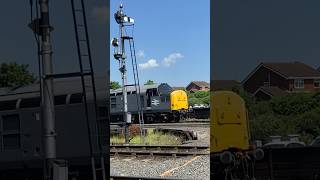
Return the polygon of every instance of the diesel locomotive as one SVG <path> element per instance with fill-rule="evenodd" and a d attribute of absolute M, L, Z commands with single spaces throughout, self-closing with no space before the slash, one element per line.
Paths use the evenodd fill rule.
<path fill-rule="evenodd" d="M 137 87 L 131 86 L 127 87 L 128 111 L 131 115 L 131 123 L 139 123 L 139 112 L 138 103 L 140 103 L 141 110 L 142 110 L 145 123 L 164 122 L 177 122 L 182 119 L 185 118 L 188 110 L 188 100 L 187 93 L 182 90 L 173 90 L 173 88 L 166 83 L 160 83 L 162 84 L 145 85 L 140 88 L 140 95 L 139 97 L 136 91 Z M 121 123 L 123 119 L 123 112 L 122 89 L 110 90 L 110 108 L 111 122 L 116 123 Z M 136 99 L 139 98 L 139 101 Z"/>
<path fill-rule="evenodd" d="M 105 78 L 97 79 L 96 84 L 97 105 L 98 117 L 96 122 L 95 104 L 92 98 L 92 88 L 88 87 L 86 92 L 89 118 L 89 127 L 91 130 L 91 134 L 86 133 L 88 128 L 85 116 L 83 96 L 81 82 L 79 78 L 54 79 L 54 98 L 56 126 L 57 158 L 67 160 L 71 170 L 73 166 L 86 165 L 90 166 L 90 149 L 89 138 L 92 142 L 91 145 L 94 157 L 98 158 L 100 153 L 106 156 L 109 136 L 108 123 L 108 111 L 106 101 L 106 96 L 107 88 Z M 3 89 L 0 92 L 0 170 L 0 179 L 17 179 L 11 177 L 15 174 L 10 174 L 9 169 L 18 169 L 27 173 L 25 176 L 21 174 L 18 179 L 30 179 L 28 177 L 35 177 L 30 173 L 31 169 L 35 169 L 36 173 L 41 174 L 41 169 L 43 165 L 42 130 L 42 119 L 40 111 L 41 100 L 39 88 L 39 84 L 35 83 L 27 86 L 19 87 L 12 89 Z M 102 151 L 97 142 L 97 138 L 101 140 Z"/>
<path fill-rule="evenodd" d="M 256 160 L 260 160 L 264 157 L 264 153 L 261 149 L 257 149 L 253 146 L 250 146 L 250 136 L 247 112 L 244 100 L 236 93 L 229 91 L 214 91 L 211 96 L 211 117 L 210 140 L 210 150 L 212 166 L 211 175 L 213 178 L 220 179 L 232 179 L 232 177 L 242 179 L 253 176 L 254 166 Z"/>

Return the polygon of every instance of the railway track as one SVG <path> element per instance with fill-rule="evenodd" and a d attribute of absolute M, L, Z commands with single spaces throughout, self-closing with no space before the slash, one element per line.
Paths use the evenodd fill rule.
<path fill-rule="evenodd" d="M 153 146 L 137 145 L 131 146 L 133 145 L 111 145 L 110 148 L 110 155 L 113 156 L 149 156 L 153 157 L 155 156 L 170 157 L 187 156 L 208 155 L 209 155 L 209 147 L 207 146 Z"/>
<path fill-rule="evenodd" d="M 144 124 L 145 129 L 146 128 L 150 128 L 165 127 L 210 127 L 210 122 L 199 122 L 201 123 L 197 122 L 196 123 L 194 122 L 189 122 L 187 123 L 164 123 L 148 124 Z M 122 125 L 120 124 L 119 124 L 113 123 L 115 124 L 111 124 L 110 127 L 112 129 L 118 128 Z M 131 124 L 134 125 L 140 125 L 138 124 Z"/>
<path fill-rule="evenodd" d="M 142 177 L 126 176 L 110 176 L 110 180 L 163 180 L 163 178 L 154 178 Z M 168 180 L 188 180 L 190 179 L 172 178 L 165 178 Z"/>

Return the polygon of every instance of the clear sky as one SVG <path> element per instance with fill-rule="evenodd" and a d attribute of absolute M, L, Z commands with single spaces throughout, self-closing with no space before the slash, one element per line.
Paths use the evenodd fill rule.
<path fill-rule="evenodd" d="M 212 11 L 214 19 L 213 30 L 213 54 L 212 73 L 214 79 L 233 79 L 241 81 L 261 62 L 286 62 L 299 61 L 316 68 L 320 66 L 320 13 L 319 9 L 320 5 L 320 0 L 310 0 L 306 1 L 296 0 L 264 0 L 260 1 L 254 0 L 215 0 Z"/>
<path fill-rule="evenodd" d="M 153 80 L 157 83 L 167 82 L 172 86 L 186 86 L 190 81 L 197 80 L 209 81 L 210 77 L 210 0 L 156 0 L 152 1 L 148 0 L 111 0 L 110 7 L 110 38 L 118 37 L 119 28 L 114 19 L 114 13 L 118 10 L 120 2 L 123 2 L 125 14 L 135 19 L 135 24 L 134 31 L 135 45 L 139 69 L 140 82 L 145 83 L 148 79 Z M 111 80 L 116 81 L 121 81 L 118 62 L 113 57 L 113 47 L 110 48 L 110 72 Z M 128 78 L 132 83 L 132 73 L 131 60 L 127 59 L 130 63 L 128 69 Z M 131 29 L 128 29 L 128 33 L 131 34 Z M 126 51 L 129 52 L 129 46 Z"/>
<path fill-rule="evenodd" d="M 0 63 L 5 62 L 16 62 L 22 64 L 29 64 L 29 70 L 35 73 L 37 72 L 37 56 L 36 45 L 32 31 L 28 26 L 30 22 L 30 9 L 29 0 L 23 0 L 21 1 L 4 1 L 0 3 L 0 20 L 1 24 L 0 33 Z M 54 29 L 52 33 L 53 58 L 54 70 L 55 73 L 60 73 L 74 71 L 79 71 L 78 61 L 76 51 L 76 47 L 75 38 L 70 1 L 57 1 L 51 0 L 49 1 L 50 15 L 50 22 Z M 89 28 L 89 33 L 95 70 L 97 75 L 101 76 L 106 74 L 108 51 L 108 43 L 107 36 L 109 32 L 107 28 L 108 19 L 109 19 L 107 11 L 107 0 L 91 0 L 86 2 L 86 11 Z M 33 0 L 35 4 L 37 0 Z"/>

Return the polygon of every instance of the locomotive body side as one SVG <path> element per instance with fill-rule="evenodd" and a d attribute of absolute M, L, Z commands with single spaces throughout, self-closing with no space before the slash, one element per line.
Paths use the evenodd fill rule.
<path fill-rule="evenodd" d="M 188 108 L 188 101 L 186 92 L 179 90 L 172 91 L 172 89 L 167 83 L 163 83 L 159 85 L 151 85 L 143 86 L 140 95 L 137 100 L 137 95 L 134 88 L 128 89 L 128 95 L 127 93 L 128 101 L 128 112 L 130 112 L 132 116 L 132 123 L 138 123 L 138 103 L 140 103 L 144 116 L 145 123 L 160 122 L 175 122 L 179 121 L 182 116 L 183 118 Z M 111 120 L 112 122 L 121 123 L 123 114 L 122 89 L 112 90 L 110 94 Z"/>
<path fill-rule="evenodd" d="M 95 115 L 95 105 L 93 101 L 91 89 L 87 91 L 88 103 L 89 125 L 91 130 L 92 136 L 87 134 L 87 127 L 84 108 L 83 94 L 81 88 L 80 80 L 76 79 L 69 82 L 69 80 L 54 82 L 55 88 L 54 87 L 55 118 L 57 146 L 56 149 L 58 158 L 68 160 L 71 165 L 82 161 L 87 162 L 90 155 L 88 139 L 92 137 L 94 155 L 98 155 L 99 149 L 96 137 L 100 138 L 104 155 L 107 151 L 107 143 L 109 138 L 108 119 L 108 108 L 105 101 L 106 93 L 106 86 L 103 79 L 97 79 L 96 88 L 97 102 L 98 122 L 96 122 Z M 13 94 L 4 94 L 0 95 L 0 120 L 1 128 L 0 137 L 1 141 L 0 146 L 0 172 L 4 169 L 9 169 L 8 165 L 13 168 L 22 167 L 42 167 L 42 155 L 43 151 L 41 139 L 42 135 L 41 130 L 40 100 L 39 88 L 39 84 L 34 84 L 19 88 L 11 92 Z"/>
<path fill-rule="evenodd" d="M 217 153 L 229 150 L 235 149 L 240 151 L 249 149 L 249 138 L 248 125 L 247 112 L 245 106 L 244 100 L 240 96 L 233 92 L 227 91 L 217 91 L 212 94 L 211 99 L 211 118 L 211 139 L 210 137 L 211 151 L 213 153 Z"/>

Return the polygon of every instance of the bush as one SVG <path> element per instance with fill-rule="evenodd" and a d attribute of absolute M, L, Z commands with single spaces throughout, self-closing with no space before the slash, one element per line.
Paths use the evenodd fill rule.
<path fill-rule="evenodd" d="M 192 92 L 187 92 L 189 105 L 200 104 L 205 104 L 209 105 L 210 103 L 210 92 L 208 91 L 196 91 L 198 92 L 190 93 Z"/>
<path fill-rule="evenodd" d="M 279 97 L 271 99 L 271 103 L 272 109 L 275 113 L 283 115 L 295 115 L 303 113 L 311 110 L 317 106 L 319 106 L 319 101 L 317 101 L 313 98 L 313 94 L 309 93 L 293 93 L 295 94 L 291 94 L 284 97 Z"/>
<path fill-rule="evenodd" d="M 194 97 L 197 98 L 203 98 L 209 96 L 209 91 L 197 91 L 193 93 Z"/>
<path fill-rule="evenodd" d="M 312 141 L 315 137 L 320 135 L 320 93 L 296 93 L 288 95 L 288 96 L 271 98 L 273 99 L 266 101 L 257 101 L 252 97 L 248 96 L 245 92 L 238 91 L 239 94 L 245 99 L 249 115 L 251 136 L 253 140 L 262 140 L 265 142 L 269 140 L 269 136 L 274 135 L 286 136 L 290 134 L 299 134 L 301 140 L 308 144 Z"/>

